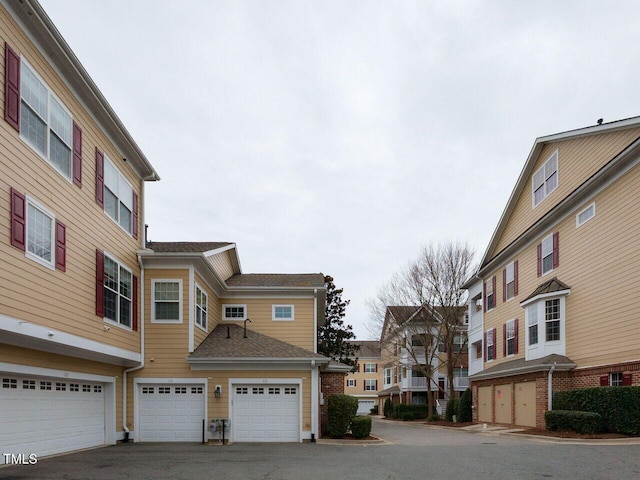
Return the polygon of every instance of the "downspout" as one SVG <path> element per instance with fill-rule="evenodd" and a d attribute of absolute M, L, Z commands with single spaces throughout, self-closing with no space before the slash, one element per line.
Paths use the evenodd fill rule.
<path fill-rule="evenodd" d="M 553 376 L 553 371 L 555 370 L 556 364 L 558 362 L 554 362 L 554 363 L 550 368 L 548 374 L 548 404 L 547 408 L 548 410 L 552 410 L 552 398 L 553 390 L 552 386 Z"/>
<path fill-rule="evenodd" d="M 318 321 L 317 304 L 317 300 L 318 288 L 314 289 L 314 353 L 317 353 L 318 327 Z"/>

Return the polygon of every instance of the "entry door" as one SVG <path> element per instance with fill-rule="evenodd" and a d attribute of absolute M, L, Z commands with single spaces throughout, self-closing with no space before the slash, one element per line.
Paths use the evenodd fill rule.
<path fill-rule="evenodd" d="M 535 427 L 536 425 L 536 383 L 535 382 L 524 382 L 515 384 L 515 425 Z"/>
<path fill-rule="evenodd" d="M 488 386 L 484 387 L 478 387 L 478 421 L 482 422 L 491 423 L 493 422 L 492 413 L 492 386 Z"/>
<path fill-rule="evenodd" d="M 495 422 L 502 424 L 512 424 L 512 384 L 496 385 L 495 388 L 494 396 L 495 406 Z"/>

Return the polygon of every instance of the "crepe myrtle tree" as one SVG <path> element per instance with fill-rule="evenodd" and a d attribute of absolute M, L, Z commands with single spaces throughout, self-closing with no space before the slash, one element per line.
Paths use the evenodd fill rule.
<path fill-rule="evenodd" d="M 447 242 L 442 244 L 425 246 L 417 257 L 402 270 L 393 275 L 392 279 L 380 288 L 376 296 L 368 300 L 370 315 L 369 331 L 380 337 L 383 328 L 388 306 L 396 305 L 415 306 L 415 311 L 410 319 L 397 327 L 393 336 L 400 338 L 402 346 L 407 351 L 411 369 L 418 368 L 427 379 L 428 384 L 439 388 L 435 375 L 436 371 L 446 371 L 448 382 L 448 396 L 452 399 L 454 391 L 454 370 L 461 362 L 463 356 L 467 354 L 467 339 L 464 326 L 464 317 L 466 298 L 466 291 L 461 287 L 473 271 L 473 251 L 468 245 L 454 242 Z"/>
<path fill-rule="evenodd" d="M 336 287 L 333 277 L 325 275 L 324 279 L 326 290 L 325 324 L 319 327 L 318 336 L 318 353 L 344 364 L 350 365 L 355 368 L 358 360 L 356 356 L 360 347 L 348 341 L 356 338 L 351 325 L 345 324 L 343 319 L 346 313 L 346 308 L 349 304 L 350 300 L 342 300 L 343 289 Z"/>

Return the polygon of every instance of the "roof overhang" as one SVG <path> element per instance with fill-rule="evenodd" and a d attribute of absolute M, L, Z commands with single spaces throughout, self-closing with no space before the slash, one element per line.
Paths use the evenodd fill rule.
<path fill-rule="evenodd" d="M 537 372 L 547 372 L 552 369 L 555 371 L 568 371 L 575 368 L 576 364 L 570 361 L 561 363 L 554 362 L 544 363 L 538 363 L 534 361 L 530 361 L 521 366 L 511 367 L 507 364 L 511 362 L 506 363 L 503 369 L 499 368 L 500 366 L 495 367 L 489 371 L 485 371 L 479 372 L 469 377 L 470 381 L 475 381 L 498 378 L 501 378 Z"/>
<path fill-rule="evenodd" d="M 554 298 L 562 296 L 568 296 L 570 293 L 570 288 L 565 290 L 561 290 L 540 294 L 530 298 L 520 303 L 521 307 L 525 307 L 535 302 L 548 298 Z"/>
<path fill-rule="evenodd" d="M 187 361 L 191 366 L 191 370 L 262 370 L 266 369 L 275 370 L 307 370 L 314 367 L 329 363 L 329 359 L 325 357 L 319 358 L 267 358 L 263 357 L 223 358 L 208 357 L 200 358 L 195 358 L 187 357 Z"/>

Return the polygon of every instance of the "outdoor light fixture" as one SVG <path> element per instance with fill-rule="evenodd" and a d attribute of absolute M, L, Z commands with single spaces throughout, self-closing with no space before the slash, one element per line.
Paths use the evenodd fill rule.
<path fill-rule="evenodd" d="M 216 385 L 215 391 L 214 392 L 215 398 L 219 398 L 221 396 L 222 390 L 220 385 Z"/>

